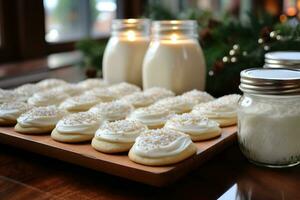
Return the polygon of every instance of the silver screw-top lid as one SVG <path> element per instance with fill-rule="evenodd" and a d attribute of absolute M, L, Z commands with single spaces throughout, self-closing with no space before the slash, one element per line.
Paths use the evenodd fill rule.
<path fill-rule="evenodd" d="M 265 54 L 265 63 L 264 67 L 267 68 L 283 68 L 300 69 L 300 52 L 292 51 L 279 51 L 275 52 L 270 52 Z"/>
<path fill-rule="evenodd" d="M 277 69 L 255 68 L 244 70 L 240 74 L 241 76 L 241 83 L 239 87 L 243 92 L 255 94 L 276 95 L 300 95 L 300 70 L 286 69 Z"/>

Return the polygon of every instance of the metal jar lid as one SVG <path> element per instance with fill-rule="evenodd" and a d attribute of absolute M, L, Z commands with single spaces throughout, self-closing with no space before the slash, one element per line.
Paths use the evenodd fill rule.
<path fill-rule="evenodd" d="M 283 68 L 300 69 L 300 52 L 292 51 L 279 51 L 275 52 L 270 52 L 265 54 L 265 68 Z"/>
<path fill-rule="evenodd" d="M 300 70 L 286 69 L 282 69 L 260 68 L 250 68 L 252 69 L 243 70 L 240 75 L 241 77 L 241 83 L 239 87 L 243 92 L 255 94 L 276 95 L 300 95 Z"/>

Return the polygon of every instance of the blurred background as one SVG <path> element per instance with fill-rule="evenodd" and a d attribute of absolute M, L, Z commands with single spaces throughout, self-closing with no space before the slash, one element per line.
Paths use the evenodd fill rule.
<path fill-rule="evenodd" d="M 193 19 L 198 21 L 199 27 L 199 41 L 204 50 L 207 66 L 207 90 L 213 94 L 219 95 L 231 92 L 236 92 L 239 81 L 239 72 L 245 68 L 263 66 L 263 57 L 265 52 L 277 50 L 300 50 L 299 39 L 300 0 L 21 0 L 0 0 L 0 87 L 10 87 L 21 83 L 27 80 L 36 81 L 44 76 L 49 76 L 49 72 L 65 77 L 77 79 L 81 76 L 93 77 L 101 75 L 101 62 L 104 49 L 110 34 L 111 21 L 116 18 L 135 18 L 146 17 L 154 20 L 173 19 Z M 74 65 L 81 66 L 80 71 L 74 72 Z M 42 70 L 46 71 L 44 75 L 40 75 Z M 56 72 L 63 68 L 65 72 Z M 12 78 L 18 78 L 18 81 Z"/>

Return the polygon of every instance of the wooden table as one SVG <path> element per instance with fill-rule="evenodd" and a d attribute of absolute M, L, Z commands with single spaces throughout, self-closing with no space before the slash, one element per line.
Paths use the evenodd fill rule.
<path fill-rule="evenodd" d="M 174 184 L 165 188 L 156 188 L 101 173 L 45 157 L 7 146 L 1 144 L 0 151 L 0 199 L 75 199 L 163 199 L 236 199 L 300 199 L 300 167 L 296 167 L 282 170 L 257 167 L 249 163 L 241 154 L 237 145 L 233 145 L 211 160 L 191 173 L 185 178 Z"/>

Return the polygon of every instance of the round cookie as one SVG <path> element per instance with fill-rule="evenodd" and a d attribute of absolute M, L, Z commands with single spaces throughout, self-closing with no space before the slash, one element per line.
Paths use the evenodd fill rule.
<path fill-rule="evenodd" d="M 83 89 L 83 90 L 87 90 L 95 88 L 103 88 L 108 86 L 108 85 L 103 79 L 95 78 L 90 78 L 85 80 L 84 80 L 78 83 L 77 85 Z"/>
<path fill-rule="evenodd" d="M 190 113 L 186 113 L 181 115 L 176 115 L 169 119 L 165 125 L 165 128 L 171 129 L 183 132 L 189 135 L 193 141 L 199 141 L 211 139 L 220 136 L 222 131 L 218 123 L 205 117 L 199 115 L 195 115 Z"/>
<path fill-rule="evenodd" d="M 151 106 L 147 107 L 139 108 L 133 111 L 128 118 L 129 119 L 136 120 L 147 126 L 148 128 L 153 129 L 162 128 L 167 120 L 175 113 L 173 112 L 172 112 L 168 109 L 163 107 L 157 106 Z"/>
<path fill-rule="evenodd" d="M 12 101 L 13 102 L 8 102 L 0 104 L 0 126 L 14 126 L 17 122 L 17 118 L 23 113 L 24 113 L 30 109 L 31 109 L 31 106 L 24 102 Z"/>
<path fill-rule="evenodd" d="M 131 94 L 130 94 L 123 97 L 122 100 L 124 100 L 128 102 L 136 108 L 149 106 L 150 105 L 154 103 L 156 99 L 152 96 L 142 92 L 136 92 Z"/>
<path fill-rule="evenodd" d="M 41 81 L 36 84 L 40 89 L 45 90 L 51 89 L 55 87 L 61 86 L 62 85 L 67 84 L 67 82 L 63 80 L 54 78 L 47 78 L 49 79 L 45 79 Z"/>
<path fill-rule="evenodd" d="M 24 102 L 25 102 L 34 94 L 40 91 L 41 91 L 41 87 L 40 89 L 36 84 L 25 84 L 23 85 L 22 85 L 14 89 L 13 91 L 17 94 L 21 96 L 22 96 Z"/>
<path fill-rule="evenodd" d="M 129 152 L 129 159 L 135 162 L 140 164 L 152 166 L 156 166 L 169 165 L 177 163 L 190 157 L 197 152 L 197 147 L 193 143 L 188 135 L 178 131 L 162 128 L 164 129 L 149 130 L 144 132 L 137 138 L 135 143 Z"/>
<path fill-rule="evenodd" d="M 195 89 L 190 91 L 189 91 L 182 94 L 181 96 L 189 98 L 195 100 L 197 104 L 202 103 L 208 102 L 214 100 L 214 99 L 215 98 L 206 92 L 204 91 L 200 91 Z"/>
<path fill-rule="evenodd" d="M 76 84 L 67 83 L 67 84 L 62 85 L 51 89 L 50 91 L 55 91 L 68 94 L 70 96 L 76 96 L 80 95 L 83 91 L 83 88 L 82 88 Z"/>
<path fill-rule="evenodd" d="M 109 121 L 113 121 L 125 119 L 132 111 L 134 109 L 132 105 L 125 101 L 119 100 L 115 101 L 102 103 L 100 103 L 91 108 L 89 111 L 98 115 L 104 120 Z"/>
<path fill-rule="evenodd" d="M 123 82 L 121 83 L 120 83 L 110 86 L 108 89 L 117 94 L 118 94 L 119 99 L 120 98 L 127 95 L 132 94 L 132 93 L 141 91 L 141 89 L 137 86 L 129 83 Z"/>
<path fill-rule="evenodd" d="M 59 105 L 59 108 L 64 109 L 70 112 L 83 112 L 88 110 L 95 105 L 102 101 L 97 97 L 92 95 L 82 94 L 84 95 L 74 96 L 67 99 Z"/>
<path fill-rule="evenodd" d="M 171 97 L 175 96 L 175 93 L 170 90 L 160 87 L 151 87 L 153 88 L 149 88 L 145 90 L 144 89 L 144 94 L 152 96 L 155 100 L 156 101 L 169 97 Z"/>
<path fill-rule="evenodd" d="M 78 112 L 80 113 L 76 113 L 68 115 L 61 119 L 56 125 L 51 134 L 52 139 L 56 140 L 56 141 L 68 143 L 73 143 L 89 141 L 93 138 L 96 131 L 100 126 L 102 122 L 102 120 L 95 115 L 91 113 L 87 112 Z"/>
<path fill-rule="evenodd" d="M 101 100 L 103 102 L 110 102 L 118 99 L 119 98 L 117 93 L 112 91 L 107 88 L 95 88 L 85 92 L 84 94 L 89 95 L 95 96 Z"/>
<path fill-rule="evenodd" d="M 25 99 L 21 94 L 17 93 L 16 92 L 12 90 L 8 90 L 0 89 L 0 104 L 2 103 L 16 101 L 26 101 L 26 97 Z"/>
<path fill-rule="evenodd" d="M 237 123 L 237 113 L 238 101 L 241 95 L 237 95 L 233 94 L 234 95 L 228 95 L 215 100 L 209 102 L 196 105 L 193 109 L 192 113 L 196 115 L 201 115 L 206 117 L 219 123 L 221 127 L 224 127 L 234 125 Z"/>
<path fill-rule="evenodd" d="M 55 127 L 56 123 L 63 117 L 68 114 L 65 110 L 58 109 L 56 106 L 50 106 L 46 107 L 36 107 L 20 115 L 21 116 L 17 119 L 17 123 L 15 126 L 15 131 L 20 133 L 29 134 L 40 134 L 51 133 L 51 132 Z"/>
<path fill-rule="evenodd" d="M 104 153 L 114 153 L 127 152 L 131 148 L 134 143 L 136 138 L 140 135 L 140 133 L 146 130 L 147 128 L 146 126 L 136 121 L 130 120 L 118 120 L 120 121 L 111 122 L 107 122 L 102 125 L 97 131 L 92 141 L 92 147 L 97 150 Z"/>
<path fill-rule="evenodd" d="M 192 99 L 185 97 L 181 96 L 177 96 L 175 97 L 171 97 L 165 98 L 156 102 L 153 106 L 157 106 L 164 107 L 170 110 L 176 112 L 174 113 L 179 114 L 189 112 L 191 111 L 194 105 L 196 105 L 196 101 Z"/>
<path fill-rule="evenodd" d="M 70 96 L 65 93 L 54 90 L 47 90 L 45 91 L 36 93 L 28 99 L 28 104 L 32 106 L 37 106 L 35 107 L 42 106 L 58 105 Z"/>

